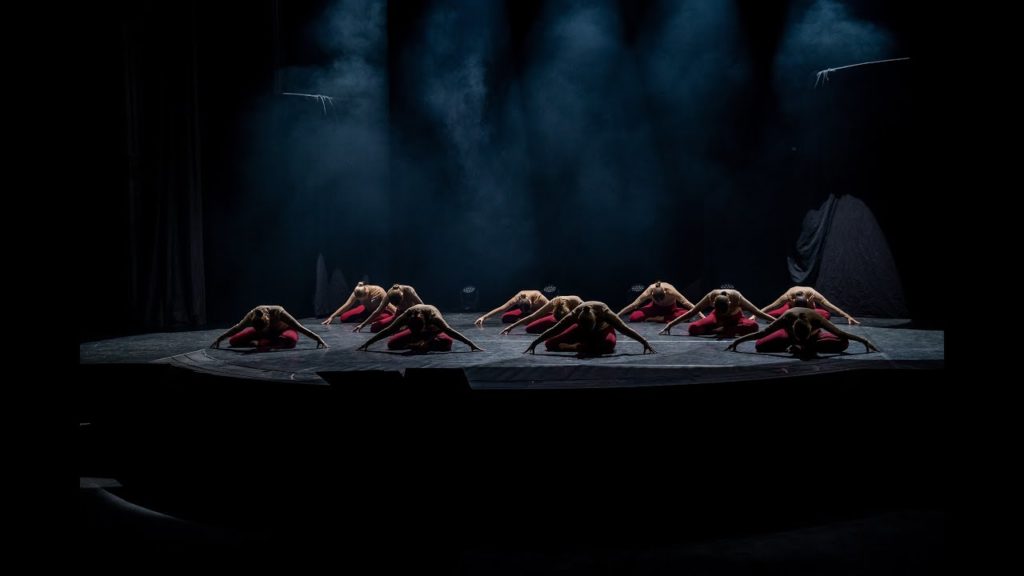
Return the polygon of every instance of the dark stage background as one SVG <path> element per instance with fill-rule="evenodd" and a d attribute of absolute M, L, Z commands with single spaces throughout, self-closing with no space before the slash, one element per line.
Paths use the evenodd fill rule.
<path fill-rule="evenodd" d="M 791 267 L 852 314 L 911 317 L 917 327 L 944 328 L 937 296 L 939 245 L 948 227 L 932 187 L 944 168 L 928 163 L 931 152 L 945 146 L 940 121 L 918 110 L 937 80 L 928 73 L 929 56 L 914 29 L 915 8 L 906 3 L 811 1 L 778 2 L 616 1 L 395 2 L 259 1 L 226 4 L 153 0 L 98 7 L 82 56 L 87 59 L 91 163 L 84 177 L 91 192 L 81 201 L 79 263 L 86 266 L 84 297 L 109 312 L 82 326 L 80 339 L 231 323 L 257 303 L 280 303 L 299 317 L 314 315 L 319 255 L 323 257 L 318 307 L 333 308 L 357 280 L 413 284 L 428 303 L 456 309 L 461 286 L 475 284 L 487 309 L 519 289 L 555 284 L 562 291 L 623 306 L 629 285 L 665 279 L 694 299 L 722 283 L 732 283 L 756 303 L 767 303 L 792 284 Z M 913 60 L 840 70 L 816 88 L 816 70 L 900 56 Z"/>

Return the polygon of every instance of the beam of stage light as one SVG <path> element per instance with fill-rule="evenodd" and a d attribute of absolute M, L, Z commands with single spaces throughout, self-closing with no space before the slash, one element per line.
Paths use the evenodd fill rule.
<path fill-rule="evenodd" d="M 840 70 L 862 66 L 895 62 L 904 61 L 909 61 L 910 57 L 905 57 L 901 58 L 897 58 L 864 62 L 833 68 L 828 68 L 818 71 L 816 75 L 815 87 L 817 88 L 820 84 L 824 84 L 828 82 L 830 78 L 830 74 Z"/>
<path fill-rule="evenodd" d="M 326 105 L 329 101 L 333 111 L 335 108 L 332 97 L 321 94 L 309 94 L 303 93 L 283 92 L 282 95 L 291 96 L 297 96 L 316 99 L 319 100 L 323 108 L 324 115 L 327 115 Z"/>

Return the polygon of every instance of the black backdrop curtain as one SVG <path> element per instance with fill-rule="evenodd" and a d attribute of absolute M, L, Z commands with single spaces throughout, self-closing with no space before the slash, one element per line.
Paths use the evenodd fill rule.
<path fill-rule="evenodd" d="M 892 318 L 910 318 L 903 287 L 892 252 L 881 228 L 870 209 L 863 201 L 851 195 L 830 196 L 818 209 L 807 212 L 794 255 L 789 257 L 789 269 L 793 284 L 814 286 L 832 302 L 852 315 Z"/>
<path fill-rule="evenodd" d="M 812 284 L 816 282 L 821 261 L 822 253 L 838 201 L 834 195 L 830 195 L 823 205 L 818 209 L 812 209 L 805 216 L 794 254 L 788 257 L 788 265 L 791 279 L 794 284 L 801 285 Z"/>
<path fill-rule="evenodd" d="M 134 328 L 147 330 L 196 327 L 206 322 L 205 276 L 203 252 L 203 206 L 197 75 L 197 34 L 194 4 L 169 6 L 163 2 L 135 7 L 133 13 L 122 21 L 124 46 L 125 158 L 127 162 L 129 290 Z"/>

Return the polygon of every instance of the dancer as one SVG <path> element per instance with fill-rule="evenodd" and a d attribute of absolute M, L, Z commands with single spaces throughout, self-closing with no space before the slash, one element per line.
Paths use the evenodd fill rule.
<path fill-rule="evenodd" d="M 394 284 L 387 292 L 385 298 L 379 303 L 377 308 L 373 313 L 354 328 L 352 332 L 359 332 L 366 324 L 371 323 L 371 332 L 375 333 L 380 331 L 384 328 L 399 315 L 412 306 L 423 303 L 413 287 L 408 285 Z"/>
<path fill-rule="evenodd" d="M 604 302 L 588 301 L 582 303 L 562 318 L 557 323 L 534 340 L 524 352 L 534 353 L 534 348 L 543 341 L 548 351 L 573 351 L 587 355 L 609 354 L 614 351 L 616 343 L 616 330 L 641 343 L 644 353 L 655 353 L 649 342 L 623 322 Z"/>
<path fill-rule="evenodd" d="M 323 325 L 330 325 L 334 317 L 339 317 L 339 323 L 354 322 L 360 322 L 364 320 L 379 306 L 380 302 L 386 299 L 387 291 L 382 287 L 359 282 L 347 300 L 335 311 L 322 322 Z M 394 306 L 388 303 L 385 313 L 394 314 Z"/>
<path fill-rule="evenodd" d="M 761 309 L 761 311 L 777 318 L 791 308 L 800 307 L 815 309 L 824 319 L 830 319 L 830 312 L 845 318 L 850 325 L 857 325 L 861 323 L 830 302 L 821 294 L 814 289 L 809 287 L 795 286 L 790 288 L 771 304 Z"/>
<path fill-rule="evenodd" d="M 580 297 L 573 295 L 555 296 L 546 304 L 538 310 L 528 316 L 517 321 L 500 332 L 501 335 L 507 335 L 516 327 L 522 324 L 527 324 L 526 332 L 532 334 L 540 334 L 556 324 L 559 320 L 578 306 L 584 302 Z"/>
<path fill-rule="evenodd" d="M 688 300 L 673 286 L 666 282 L 657 281 L 642 292 L 635 301 L 618 312 L 618 317 L 630 312 L 630 322 L 668 322 L 682 315 L 693 308 L 693 304 Z M 648 301 L 647 305 L 640 306 Z M 701 312 L 701 318 L 705 318 Z"/>
<path fill-rule="evenodd" d="M 741 337 L 732 342 L 726 349 L 735 351 L 738 345 L 749 340 L 756 339 L 756 351 L 761 352 L 775 352 L 788 351 L 801 357 L 814 357 L 818 352 L 831 353 L 839 353 L 846 350 L 851 340 L 863 343 L 867 352 L 878 351 L 877 347 L 867 339 L 841 330 L 815 310 L 803 307 L 795 307 L 789 309 L 764 329 Z"/>
<path fill-rule="evenodd" d="M 277 305 L 261 305 L 251 310 L 234 326 L 222 334 L 211 344 L 211 348 L 219 348 L 222 339 L 229 338 L 230 347 L 255 347 L 259 352 L 271 349 L 287 349 L 294 348 L 299 338 L 299 332 L 317 341 L 317 348 L 328 348 L 327 344 L 320 336 L 303 326 L 282 307 Z"/>
<path fill-rule="evenodd" d="M 476 326 L 481 327 L 486 319 L 500 312 L 504 312 L 502 319 L 502 323 L 512 323 L 529 314 L 538 310 L 548 303 L 548 299 L 539 290 L 524 290 L 519 292 L 502 305 L 476 319 L 474 323 Z"/>
<path fill-rule="evenodd" d="M 384 338 L 389 337 L 387 345 L 390 350 L 410 349 L 417 352 L 440 351 L 451 351 L 453 339 L 465 343 L 473 351 L 482 351 L 483 349 L 449 326 L 437 308 L 431 305 L 417 304 L 408 308 L 385 328 L 378 332 L 356 350 L 366 351 L 370 345 Z"/>
<path fill-rule="evenodd" d="M 695 336 L 711 334 L 715 334 L 721 337 L 732 337 L 757 331 L 757 321 L 743 317 L 744 310 L 770 322 L 776 319 L 762 312 L 752 304 L 737 290 L 730 288 L 721 288 L 710 292 L 703 298 L 690 310 L 667 324 L 659 334 L 670 334 L 671 328 L 680 322 L 686 321 L 698 312 L 707 307 L 713 307 L 713 311 L 704 318 L 689 325 L 689 334 Z"/>

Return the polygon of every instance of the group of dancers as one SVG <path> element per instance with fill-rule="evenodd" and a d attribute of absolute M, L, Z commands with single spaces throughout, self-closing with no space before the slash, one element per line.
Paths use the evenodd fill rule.
<path fill-rule="evenodd" d="M 548 298 L 539 290 L 522 290 L 496 308 L 476 319 L 475 325 L 482 328 L 487 319 L 501 313 L 504 336 L 523 324 L 527 333 L 539 335 L 524 352 L 532 353 L 542 341 L 548 351 L 598 355 L 613 353 L 619 332 L 643 344 L 643 353 L 655 353 L 649 342 L 621 318 L 627 314 L 630 322 L 657 322 L 666 324 L 659 334 L 670 334 L 673 326 L 700 316 L 687 327 L 691 336 L 715 335 L 721 338 L 737 338 L 726 349 L 735 351 L 738 345 L 754 339 L 757 352 L 789 352 L 802 356 L 846 351 L 851 340 L 864 344 L 867 351 L 879 350 L 867 339 L 841 330 L 830 321 L 833 314 L 845 318 L 850 325 L 860 323 L 811 287 L 791 287 L 771 304 L 759 309 L 731 286 L 712 290 L 694 305 L 670 283 L 658 281 L 650 285 L 631 303 L 616 313 L 602 301 L 586 301 L 575 295 Z M 354 333 L 369 325 L 372 336 L 356 350 L 364 351 L 385 337 L 390 350 L 450 351 L 456 339 L 475 351 L 484 350 L 449 325 L 436 307 L 424 303 L 412 286 L 396 284 L 388 288 L 359 282 L 347 300 L 321 323 L 327 327 L 337 318 L 340 323 L 355 323 Z M 254 347 L 260 350 L 295 347 L 300 333 L 316 341 L 318 349 L 328 346 L 320 336 L 306 328 L 279 305 L 260 305 L 249 312 L 235 325 L 212 342 L 215 349 L 226 337 L 232 347 Z M 764 319 L 769 324 L 760 331 L 756 318 Z"/>

